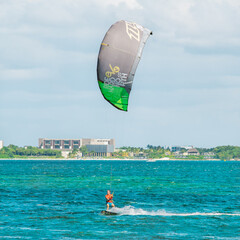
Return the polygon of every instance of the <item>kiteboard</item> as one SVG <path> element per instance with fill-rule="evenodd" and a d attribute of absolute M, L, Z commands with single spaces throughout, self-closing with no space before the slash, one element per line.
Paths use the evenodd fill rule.
<path fill-rule="evenodd" d="M 101 210 L 101 214 L 104 215 L 119 215 L 117 213 L 103 210 L 102 212 Z"/>

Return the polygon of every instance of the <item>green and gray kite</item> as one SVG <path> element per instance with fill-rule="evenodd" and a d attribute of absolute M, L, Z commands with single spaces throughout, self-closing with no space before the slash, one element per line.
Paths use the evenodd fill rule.
<path fill-rule="evenodd" d="M 132 86 L 134 76 L 139 62 L 141 57 L 144 46 L 148 38 L 152 32 L 149 30 L 135 23 L 124 21 L 123 20 L 117 22 L 110 27 L 103 40 L 100 49 L 98 58 L 97 71 L 98 83 L 103 96 L 110 103 L 115 107 L 120 110 L 127 111 L 128 107 L 128 102 L 129 96 Z"/>

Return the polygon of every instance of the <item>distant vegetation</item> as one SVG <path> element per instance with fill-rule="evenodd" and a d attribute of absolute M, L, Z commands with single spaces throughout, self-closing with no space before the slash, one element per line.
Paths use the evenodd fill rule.
<path fill-rule="evenodd" d="M 19 147 L 14 145 L 10 145 L 7 147 L 3 147 L 0 151 L 0 158 L 27 158 L 31 157 L 32 158 L 36 157 L 37 158 L 41 157 L 50 158 L 61 158 L 61 152 L 56 150 L 46 149 L 38 149 L 40 148 L 30 146 L 26 147 Z"/>
<path fill-rule="evenodd" d="M 235 159 L 240 159 L 240 147 L 236 146 L 220 146 L 213 148 L 197 148 L 199 155 L 187 155 L 187 149 L 181 148 L 180 152 L 171 152 L 169 148 L 166 148 L 159 146 L 146 145 L 148 146 L 146 148 L 138 147 L 122 147 L 112 154 L 112 156 L 107 158 L 117 158 L 122 159 L 133 158 L 138 159 L 142 158 L 155 159 L 165 158 L 174 159 L 197 159 L 195 160 L 212 159 L 228 160 Z M 26 147 L 19 147 L 14 145 L 10 145 L 7 147 L 3 147 L 0 151 L 0 158 L 4 159 L 19 158 L 62 158 L 61 151 L 57 150 L 45 149 L 38 149 L 40 148 L 30 146 Z M 80 152 L 82 152 L 83 156 L 91 156 L 91 153 L 88 152 L 86 147 L 84 146 L 80 148 Z M 75 158 L 79 153 L 79 149 L 74 149 L 69 156 L 71 158 Z"/>
<path fill-rule="evenodd" d="M 171 152 L 169 148 L 166 149 L 160 146 L 157 146 L 147 145 L 147 148 L 137 147 L 121 147 L 119 152 L 113 154 L 117 157 L 130 157 L 131 155 L 136 156 L 141 156 L 154 159 L 167 157 L 171 159 L 180 159 L 178 158 L 187 159 L 194 159 L 198 160 L 209 159 L 215 158 L 214 159 L 226 160 L 235 159 L 240 159 L 240 147 L 236 146 L 220 146 L 213 148 L 197 148 L 199 155 L 195 156 L 191 155 L 185 155 L 183 154 L 187 152 L 187 149 L 181 148 L 182 149 L 178 152 Z"/>
<path fill-rule="evenodd" d="M 216 155 L 217 158 L 220 159 L 227 159 L 225 160 L 234 159 L 240 159 L 240 147 L 236 146 L 221 146 L 214 148 L 213 151 Z"/>

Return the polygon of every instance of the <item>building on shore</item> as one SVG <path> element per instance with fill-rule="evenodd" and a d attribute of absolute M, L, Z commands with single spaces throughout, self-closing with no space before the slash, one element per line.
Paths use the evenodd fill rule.
<path fill-rule="evenodd" d="M 44 149 L 60 150 L 64 153 L 62 155 L 66 156 L 67 151 L 68 153 L 70 152 L 74 149 L 79 149 L 79 151 L 82 146 L 86 146 L 87 150 L 88 153 L 92 156 L 100 156 L 98 157 L 110 156 L 115 150 L 115 140 L 113 139 L 92 139 L 88 138 L 78 139 L 55 139 L 39 138 L 39 148 Z"/>
<path fill-rule="evenodd" d="M 86 146 L 87 149 L 90 154 L 90 155 L 100 157 L 105 157 L 111 156 L 111 155 L 115 150 L 115 140 L 113 139 L 82 139 L 82 146 Z"/>
<path fill-rule="evenodd" d="M 213 152 L 205 152 L 204 154 L 204 158 L 207 159 L 211 159 L 215 157 L 215 153 Z"/>
<path fill-rule="evenodd" d="M 147 154 L 143 152 L 138 152 L 140 153 L 135 153 L 132 155 L 136 158 L 141 159 L 146 159 L 147 158 Z"/>
<path fill-rule="evenodd" d="M 4 146 L 4 144 L 3 140 L 0 140 L 0 148 L 1 150 Z"/>
<path fill-rule="evenodd" d="M 187 152 L 183 153 L 183 155 L 188 156 L 199 156 L 200 154 L 198 150 L 194 148 L 190 148 L 192 149 L 187 150 Z"/>
<path fill-rule="evenodd" d="M 171 151 L 172 152 L 179 152 L 183 149 L 188 150 L 193 149 L 193 146 L 189 145 L 190 146 L 172 146 L 168 147 Z"/>
<path fill-rule="evenodd" d="M 78 149 L 82 146 L 81 141 L 81 139 L 55 139 L 39 138 L 39 148 L 44 149 L 61 150 L 68 150 Z"/>
<path fill-rule="evenodd" d="M 181 150 L 181 146 L 171 146 L 170 149 L 172 152 L 180 152 Z"/>

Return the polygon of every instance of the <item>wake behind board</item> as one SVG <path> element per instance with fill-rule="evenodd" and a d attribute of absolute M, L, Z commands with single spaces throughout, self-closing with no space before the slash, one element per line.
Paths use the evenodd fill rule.
<path fill-rule="evenodd" d="M 119 215 L 117 213 L 103 210 L 102 212 L 101 210 L 101 214 L 106 215 Z"/>

